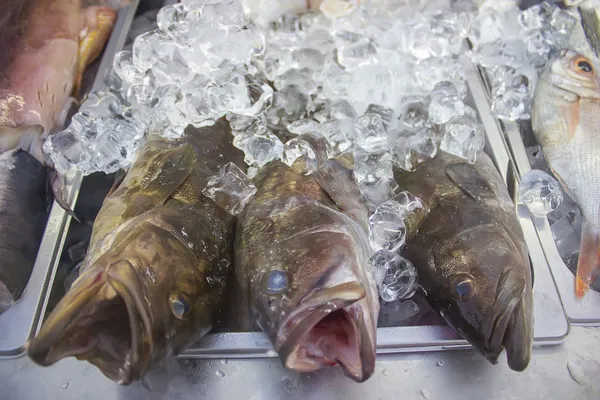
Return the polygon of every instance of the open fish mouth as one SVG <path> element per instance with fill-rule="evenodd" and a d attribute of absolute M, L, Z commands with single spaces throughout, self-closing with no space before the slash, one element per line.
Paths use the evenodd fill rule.
<path fill-rule="evenodd" d="M 493 322 L 492 329 L 482 353 L 491 363 L 496 364 L 502 351 L 506 349 L 508 364 L 510 368 L 516 371 L 523 371 L 529 363 L 531 355 L 532 341 L 532 318 L 527 310 L 526 305 L 528 299 L 524 283 L 519 284 L 512 270 L 502 276 L 496 301 L 500 304 L 506 304 L 497 315 Z"/>
<path fill-rule="evenodd" d="M 103 271 L 91 268 L 83 275 L 57 306 L 48 319 L 40 332 L 29 344 L 28 352 L 32 360 L 41 365 L 47 366 L 55 363 L 64 357 L 74 356 L 81 360 L 86 360 L 95 365 L 108 377 L 122 384 L 128 384 L 142 376 L 148 364 L 152 348 L 151 320 L 148 311 L 143 302 L 141 283 L 132 265 L 126 261 L 119 261 Z"/>
<path fill-rule="evenodd" d="M 298 307 L 287 317 L 280 330 L 275 345 L 285 367 L 301 372 L 307 372 L 339 364 L 346 375 L 357 382 L 361 382 L 369 378 L 373 372 L 375 361 L 375 339 L 362 315 L 366 310 L 366 293 L 364 287 L 357 282 L 347 282 L 331 288 L 321 290 L 304 299 Z"/>

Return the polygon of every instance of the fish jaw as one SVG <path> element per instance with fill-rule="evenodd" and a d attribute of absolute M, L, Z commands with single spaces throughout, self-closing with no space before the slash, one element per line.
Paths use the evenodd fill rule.
<path fill-rule="evenodd" d="M 465 323 L 466 319 L 463 314 L 458 316 L 450 310 L 460 309 L 460 305 L 456 307 L 450 307 L 443 315 L 446 321 L 465 338 L 492 364 L 497 364 L 501 354 L 506 348 L 508 366 L 515 371 L 523 371 L 529 363 L 533 344 L 533 322 L 531 290 L 528 286 L 527 279 L 514 270 L 507 268 L 499 278 L 496 295 L 494 299 L 493 307 L 489 312 L 493 317 L 491 324 L 486 329 L 476 324 Z"/>
<path fill-rule="evenodd" d="M 30 358 L 38 364 L 46 366 L 51 365 L 68 356 L 75 356 L 81 360 L 87 360 L 98 367 L 106 376 L 122 384 L 128 384 L 140 377 L 150 362 L 150 352 L 147 346 L 152 347 L 152 324 L 151 319 L 141 297 L 141 283 L 133 267 L 128 261 L 122 260 L 102 270 L 96 268 L 88 269 L 77 281 L 72 289 L 64 297 L 45 323 L 40 332 L 29 344 L 28 351 Z"/>
<path fill-rule="evenodd" d="M 316 292 L 302 301 L 301 305 L 288 316 L 279 331 L 274 347 L 286 367 L 299 372 L 308 372 L 339 364 L 346 375 L 357 382 L 361 382 L 369 378 L 373 372 L 375 363 L 375 333 L 370 323 L 363 316 L 368 313 L 369 306 L 364 286 L 356 282 L 350 282 L 331 288 Z"/>

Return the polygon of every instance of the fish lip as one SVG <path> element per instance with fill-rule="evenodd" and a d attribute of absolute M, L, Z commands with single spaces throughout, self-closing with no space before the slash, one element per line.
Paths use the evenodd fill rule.
<path fill-rule="evenodd" d="M 483 349 L 483 354 L 492 364 L 496 364 L 500 355 L 504 349 L 507 342 L 510 342 L 509 337 L 512 331 L 511 326 L 516 324 L 515 317 L 516 311 L 523 302 L 523 297 L 527 287 L 524 283 L 519 287 L 519 281 L 520 277 L 511 270 L 507 268 L 503 273 L 498 281 L 495 302 L 495 304 L 502 303 L 508 299 L 507 303 L 495 317 L 492 326 L 491 330 L 487 338 L 486 343 Z"/>
<path fill-rule="evenodd" d="M 366 293 L 364 287 L 356 282 L 350 282 L 328 289 L 315 292 L 308 298 L 304 298 L 301 304 L 283 321 L 274 341 L 274 348 L 278 352 L 283 364 L 288 368 L 302 372 L 309 372 L 324 367 L 316 362 L 310 367 L 298 367 L 294 365 L 298 360 L 296 353 L 301 347 L 306 337 L 313 328 L 333 312 L 344 312 L 345 316 L 352 325 L 358 342 L 358 351 L 360 364 L 359 368 L 349 368 L 339 360 L 335 360 L 342 368 L 345 374 L 357 382 L 362 382 L 370 377 L 374 369 L 374 355 L 370 358 L 369 353 L 375 353 L 367 324 L 361 316 L 360 308 L 357 313 L 354 307 L 360 307 L 359 303 L 365 300 Z M 325 302 L 327 293 L 334 293 L 334 291 L 352 294 L 344 298 L 331 298 Z"/>
<path fill-rule="evenodd" d="M 150 314 L 148 310 L 144 305 L 143 300 L 140 296 L 143 292 L 141 282 L 132 265 L 127 261 L 123 260 L 109 266 L 107 270 L 107 282 L 123 300 L 127 309 L 128 318 L 131 330 L 131 345 L 128 353 L 125 357 L 122 367 L 118 371 L 118 383 L 125 385 L 129 384 L 134 380 L 142 376 L 146 366 L 149 362 L 149 358 L 152 348 L 152 322 Z M 144 339 L 150 340 L 150 349 L 144 349 Z M 136 371 L 140 365 L 143 366 Z"/>

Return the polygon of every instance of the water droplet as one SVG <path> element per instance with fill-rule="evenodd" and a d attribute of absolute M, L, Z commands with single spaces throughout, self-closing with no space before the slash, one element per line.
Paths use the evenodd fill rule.
<path fill-rule="evenodd" d="M 567 361 L 567 368 L 570 375 L 572 379 L 576 382 L 581 385 L 585 385 L 589 383 L 589 379 L 584 369 L 580 366 L 576 364 L 569 361 L 568 363 Z"/>
<path fill-rule="evenodd" d="M 429 390 L 425 389 L 421 389 L 420 392 L 420 393 L 424 399 L 429 399 L 431 398 L 431 394 Z"/>
<path fill-rule="evenodd" d="M 438 361 L 436 364 L 437 367 L 440 367 L 444 366 L 444 362 L 442 361 Z"/>
<path fill-rule="evenodd" d="M 222 371 L 218 369 L 216 372 L 216 375 L 222 378 L 225 377 L 226 374 Z"/>
<path fill-rule="evenodd" d="M 63 389 L 67 389 L 69 385 L 69 384 L 70 383 L 66 382 L 62 384 L 61 388 Z"/>

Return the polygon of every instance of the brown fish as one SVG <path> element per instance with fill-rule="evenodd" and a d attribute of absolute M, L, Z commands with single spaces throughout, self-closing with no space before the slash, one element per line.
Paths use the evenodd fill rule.
<path fill-rule="evenodd" d="M 416 266 L 419 276 L 419 281 L 434 309 L 462 336 L 466 339 L 494 365 L 502 351 L 506 348 L 509 368 L 520 371 L 526 368 L 530 360 L 533 341 L 533 302 L 531 269 L 522 231 L 515 213 L 515 207 L 507 192 L 504 182 L 487 155 L 481 153 L 473 166 L 464 160 L 446 153 L 441 153 L 435 158 L 422 164 L 412 173 L 396 173 L 396 180 L 400 187 L 420 197 L 430 210 L 425 218 L 409 225 L 408 239 L 403 255 Z"/>
<path fill-rule="evenodd" d="M 78 279 L 53 311 L 29 346 L 29 355 L 37 364 L 50 365 L 65 357 L 73 356 L 96 365 L 106 376 L 124 385 L 142 377 L 151 366 L 191 345 L 210 330 L 216 322 L 223 305 L 225 285 L 231 271 L 235 221 L 233 217 L 200 192 L 224 164 L 232 162 L 244 169 L 244 154 L 233 147 L 229 124 L 222 120 L 214 126 L 200 129 L 188 128 L 182 140 L 170 141 L 151 138 L 140 151 L 136 161 L 116 190 L 105 201 L 95 222 L 91 242 Z"/>
<path fill-rule="evenodd" d="M 314 175 L 305 175 L 278 161 L 272 162 L 261 170 L 255 181 L 257 192 L 240 217 L 236 235 L 235 271 L 242 290 L 243 299 L 261 328 L 267 333 L 285 367 L 298 371 L 305 372 L 339 364 L 347 375 L 357 381 L 364 381 L 373 373 L 376 353 L 376 324 L 379 308 L 377 287 L 367 268 L 370 252 L 367 230 L 368 212 L 350 171 L 338 160 L 330 160 Z M 317 152 L 320 147 L 317 142 L 314 147 Z"/>

